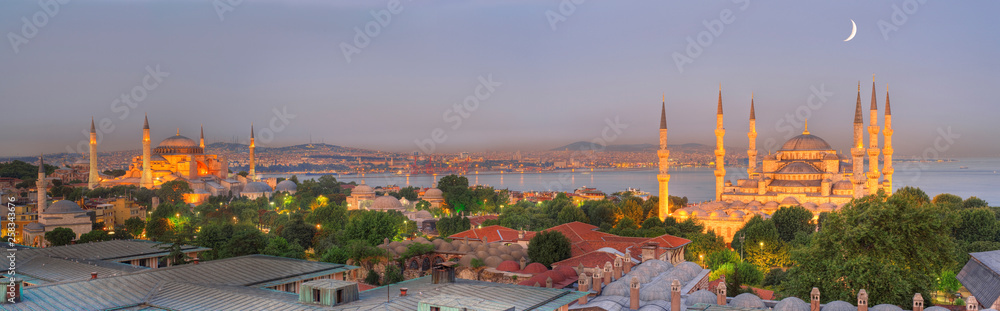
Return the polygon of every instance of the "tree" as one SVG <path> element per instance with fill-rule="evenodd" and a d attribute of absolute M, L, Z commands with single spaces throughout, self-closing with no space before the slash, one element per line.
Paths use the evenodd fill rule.
<path fill-rule="evenodd" d="M 735 263 L 741 261 L 740 257 L 738 253 L 727 249 L 722 250 L 709 253 L 706 257 L 706 261 L 707 267 L 711 270 L 715 270 L 719 269 L 723 265 L 730 263 Z"/>
<path fill-rule="evenodd" d="M 949 234 L 951 230 L 949 221 L 940 217 L 940 209 L 932 204 L 921 203 L 911 195 L 900 196 L 898 192 L 889 198 L 884 194 L 870 195 L 850 202 L 838 212 L 831 213 L 820 231 L 814 234 L 808 246 L 793 251 L 791 258 L 797 264 L 789 270 L 789 278 L 785 285 L 786 291 L 793 296 L 806 297 L 813 287 L 818 287 L 825 301 L 842 300 L 849 301 L 856 298 L 856 293 L 861 289 L 880 294 L 871 298 L 870 304 L 888 303 L 898 305 L 907 305 L 915 292 L 930 298 L 929 291 L 933 289 L 936 275 L 953 264 L 951 254 L 955 246 Z M 909 193 L 922 192 L 916 188 Z"/>
<path fill-rule="evenodd" d="M 395 211 L 388 212 L 372 211 L 360 211 L 359 215 L 350 218 L 342 233 L 344 240 L 361 240 L 365 241 L 372 246 L 378 245 L 383 243 L 384 239 L 396 237 L 405 216 Z"/>
<path fill-rule="evenodd" d="M 800 206 L 794 206 L 792 207 L 782 207 L 772 215 L 771 221 L 773 221 L 778 232 L 779 238 L 785 242 L 790 242 L 794 239 L 796 232 L 813 232 L 816 226 L 812 223 L 813 215 L 810 211 Z"/>
<path fill-rule="evenodd" d="M 286 224 L 280 235 L 282 237 L 288 242 L 297 244 L 304 249 L 312 247 L 314 237 L 316 233 L 316 227 L 311 225 L 306 224 L 302 217 L 297 217 L 287 224 Z"/>
<path fill-rule="evenodd" d="M 551 230 L 539 232 L 529 241 L 528 255 L 533 262 L 537 262 L 549 267 L 554 263 L 569 258 L 571 254 L 571 244 L 568 238 L 558 231 Z"/>
<path fill-rule="evenodd" d="M 403 281 L 404 277 L 398 265 L 391 264 L 386 267 L 384 274 L 382 285 L 386 285 L 398 283 Z"/>
<path fill-rule="evenodd" d="M 945 292 L 949 297 L 954 297 L 954 293 L 958 292 L 962 285 L 957 279 L 956 273 L 949 270 L 945 270 L 938 276 L 938 280 L 936 288 L 937 290 Z"/>
<path fill-rule="evenodd" d="M 419 199 L 418 192 L 418 188 L 411 186 L 407 186 L 409 187 L 402 188 L 399 190 L 398 195 L 403 198 L 406 198 L 408 201 L 413 202 L 418 200 Z"/>
<path fill-rule="evenodd" d="M 263 254 L 281 257 L 300 259 L 305 259 L 305 255 L 304 248 L 300 245 L 296 243 L 291 243 L 282 237 L 273 237 L 268 243 L 262 252 Z"/>
<path fill-rule="evenodd" d="M 179 203 L 184 203 L 184 199 L 183 195 L 192 192 L 190 185 L 186 181 L 178 179 L 178 180 L 169 181 L 162 184 L 156 192 L 157 196 L 161 199 L 162 202 L 174 204 Z"/>
<path fill-rule="evenodd" d="M 76 237 L 76 235 L 71 229 L 63 227 L 58 227 L 50 231 L 45 233 L 44 238 L 48 241 L 50 246 L 61 246 L 70 244 Z"/>
<path fill-rule="evenodd" d="M 159 262 L 160 266 L 173 265 L 180 265 L 187 264 L 191 259 L 184 250 L 184 246 L 193 240 L 194 234 L 192 229 L 188 228 L 174 233 L 165 238 L 164 241 L 159 244 L 160 249 L 169 251 L 168 255 L 161 257 Z"/>
<path fill-rule="evenodd" d="M 953 234 L 956 239 L 962 240 L 967 242 L 984 241 L 989 241 L 1000 242 L 1000 222 L 996 221 L 993 211 L 987 208 L 973 208 L 969 209 L 962 209 L 957 212 L 959 222 L 953 229 Z"/>
<path fill-rule="evenodd" d="M 968 198 L 962 202 L 962 207 L 967 209 L 976 208 L 985 208 L 989 206 L 987 202 L 984 200 L 974 196 Z"/>
<path fill-rule="evenodd" d="M 919 188 L 907 186 L 897 190 L 893 196 L 897 198 L 898 200 L 910 202 L 909 204 L 916 205 L 923 205 L 931 202 L 930 198 L 924 191 Z"/>
<path fill-rule="evenodd" d="M 585 223 L 589 222 L 586 215 L 579 207 L 571 205 L 563 208 L 558 214 L 557 223 L 561 224 L 573 222 L 581 222 Z"/>
<path fill-rule="evenodd" d="M 101 230 L 93 230 L 85 234 L 81 235 L 77 242 L 80 243 L 97 242 L 110 240 L 112 235 L 109 235 L 107 231 Z"/>
<path fill-rule="evenodd" d="M 125 175 L 126 171 L 122 169 L 112 169 L 114 170 L 109 169 L 104 171 L 103 174 L 112 176 L 113 177 L 120 177 L 124 175 Z"/>
<path fill-rule="evenodd" d="M 469 182 L 467 178 L 463 176 L 453 175 L 444 176 L 438 183 L 438 187 L 442 192 L 445 198 L 445 202 L 451 209 L 457 213 L 459 213 L 470 207 L 471 202 L 471 192 L 469 189 Z"/>
<path fill-rule="evenodd" d="M 962 206 L 963 200 L 960 196 L 947 193 L 943 193 L 938 195 L 933 198 L 932 203 L 941 207 L 951 209 L 956 209 Z"/>
<path fill-rule="evenodd" d="M 350 260 L 350 255 L 346 249 L 342 247 L 334 245 L 326 250 L 321 257 L 321 261 L 325 262 L 342 264 L 346 264 L 349 258 Z"/>
<path fill-rule="evenodd" d="M 700 262 L 704 265 L 703 256 L 718 252 L 725 251 L 726 249 L 725 243 L 723 238 L 715 233 L 714 230 L 709 230 L 708 232 L 691 234 L 686 237 L 692 241 L 687 247 L 685 254 L 685 258 L 687 261 Z"/>
<path fill-rule="evenodd" d="M 453 216 L 455 217 L 442 218 L 437 222 L 436 227 L 440 237 L 447 237 L 457 233 L 465 231 L 470 229 L 471 225 L 470 221 L 467 217 L 459 216 Z"/>
<path fill-rule="evenodd" d="M 141 218 L 137 217 L 138 216 L 129 218 L 124 221 L 125 230 L 134 237 L 137 237 L 141 235 L 145 227 L 145 223 Z"/>
<path fill-rule="evenodd" d="M 269 242 L 266 236 L 258 230 L 251 227 L 243 227 L 234 231 L 232 238 L 225 243 L 222 251 L 219 255 L 223 258 L 234 257 L 255 254 L 260 254 Z"/>

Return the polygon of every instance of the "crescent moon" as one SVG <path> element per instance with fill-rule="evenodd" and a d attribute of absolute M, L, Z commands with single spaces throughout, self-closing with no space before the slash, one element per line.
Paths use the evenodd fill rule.
<path fill-rule="evenodd" d="M 856 23 L 851 18 L 852 27 L 852 31 L 849 37 L 843 41 L 846 42 L 851 40 L 855 37 L 857 29 Z"/>

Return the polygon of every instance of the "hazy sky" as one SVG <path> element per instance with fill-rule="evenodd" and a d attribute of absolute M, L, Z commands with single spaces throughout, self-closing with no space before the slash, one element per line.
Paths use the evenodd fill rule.
<path fill-rule="evenodd" d="M 878 105 L 884 109 L 886 83 L 890 85 L 897 158 L 923 154 L 947 157 L 1000 155 L 997 90 L 1000 63 L 1000 29 L 994 21 L 1000 2 L 988 1 L 700 1 L 478 1 L 354 1 L 301 0 L 297 1 L 208 0 L 132 1 L 91 0 L 41 7 L 38 1 L 1 1 L 0 8 L 0 83 L 2 155 L 24 155 L 65 151 L 85 139 L 91 116 L 107 120 L 101 150 L 139 149 L 143 113 L 149 113 L 154 144 L 181 129 L 181 134 L 196 139 L 199 124 L 204 124 L 208 142 L 246 140 L 253 121 L 262 146 L 281 146 L 321 140 L 331 144 L 404 152 L 420 150 L 414 141 L 431 139 L 435 128 L 442 130 L 433 151 L 532 150 L 599 138 L 615 143 L 656 143 L 661 94 L 665 92 L 671 143 L 712 143 L 718 84 L 722 82 L 728 147 L 744 149 L 751 92 L 755 93 L 760 149 L 777 149 L 787 137 L 802 130 L 794 114 L 809 115 L 809 130 L 842 151 L 849 148 L 858 80 L 867 124 L 873 72 L 876 76 Z M 851 18 L 857 23 L 857 37 L 844 43 L 851 31 Z M 679 71 L 677 55 L 690 59 Z M 295 117 L 275 118 L 275 108 Z M 359 37 L 355 28 L 373 35 Z"/>

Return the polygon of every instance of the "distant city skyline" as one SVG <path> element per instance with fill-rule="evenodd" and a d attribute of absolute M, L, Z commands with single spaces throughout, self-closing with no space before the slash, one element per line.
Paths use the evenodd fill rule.
<path fill-rule="evenodd" d="M 453 2 L 365 1 L 246 1 L 232 8 L 219 8 L 206 1 L 138 2 L 107 0 L 61 4 L 55 12 L 35 2 L 0 2 L 0 30 L 8 40 L 0 44 L 0 94 L 4 94 L 3 157 L 85 150 L 91 115 L 102 129 L 99 152 L 139 149 L 143 114 L 149 114 L 153 144 L 177 133 L 196 140 L 203 124 L 207 142 L 247 142 L 251 121 L 256 125 L 258 147 L 277 147 L 314 142 L 392 152 L 430 151 L 434 152 L 544 150 L 579 141 L 602 140 L 610 144 L 655 144 L 661 98 L 665 93 L 671 144 L 696 143 L 712 145 L 717 92 L 722 83 L 727 146 L 746 148 L 750 95 L 755 97 L 759 150 L 773 150 L 802 130 L 801 120 L 808 116 L 810 132 L 827 140 L 836 150 L 848 151 L 859 80 L 863 107 L 869 107 L 874 72 L 880 116 L 884 110 L 887 83 L 893 105 L 896 160 L 935 154 L 940 157 L 1000 156 L 995 117 L 1000 114 L 993 90 L 1000 67 L 1000 33 L 991 20 L 1000 3 L 981 1 L 961 5 L 926 2 L 910 8 L 905 1 L 853 1 L 821 3 L 735 1 L 709 4 L 648 2 L 628 5 L 588 1 L 571 7 L 560 1 Z M 847 43 L 852 18 L 858 24 L 857 35 Z"/>

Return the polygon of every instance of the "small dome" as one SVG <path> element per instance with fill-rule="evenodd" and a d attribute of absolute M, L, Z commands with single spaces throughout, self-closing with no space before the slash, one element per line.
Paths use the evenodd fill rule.
<path fill-rule="evenodd" d="M 485 259 L 484 262 L 487 266 L 491 267 L 495 267 L 499 266 L 499 264 L 503 262 L 503 261 L 504 260 L 497 256 L 490 256 Z"/>
<path fill-rule="evenodd" d="M 766 307 L 762 300 L 757 296 L 753 294 L 747 293 L 743 293 L 735 297 L 729 302 L 729 306 L 741 308 L 762 309 Z"/>
<path fill-rule="evenodd" d="M 40 231 L 44 230 L 44 226 L 41 224 L 37 222 L 34 222 L 27 224 L 25 227 L 26 230 L 39 231 Z"/>
<path fill-rule="evenodd" d="M 451 244 L 447 243 L 443 243 L 437 246 L 437 251 L 444 252 L 452 251 L 456 248 Z"/>
<path fill-rule="evenodd" d="M 671 291 L 670 293 L 672 279 L 671 280 L 661 278 L 654 281 L 641 285 L 639 299 L 643 301 L 663 300 L 670 301 L 671 297 Z M 621 280 L 625 280 L 632 281 L 627 278 Z"/>
<path fill-rule="evenodd" d="M 422 219 L 428 219 L 433 218 L 433 215 L 427 211 L 425 210 L 420 210 L 422 211 L 418 211 L 415 215 L 415 218 Z"/>
<path fill-rule="evenodd" d="M 575 278 L 579 275 L 578 274 L 572 267 L 566 266 L 560 266 L 552 270 L 559 272 L 567 279 Z"/>
<path fill-rule="evenodd" d="M 244 187 L 242 192 L 247 193 L 255 193 L 270 192 L 272 191 L 271 187 L 267 184 L 263 182 L 248 182 Z"/>
<path fill-rule="evenodd" d="M 880 304 L 870 308 L 871 311 L 902 311 L 904 310 L 900 307 L 895 305 L 889 304 Z M 981 311 L 985 311 L 987 310 L 983 310 Z"/>
<path fill-rule="evenodd" d="M 74 162 L 73 161 L 73 165 L 89 165 L 89 160 L 86 158 L 83 158 L 79 159 Z"/>
<path fill-rule="evenodd" d="M 622 278 L 607 285 L 606 285 L 602 291 L 602 295 L 609 296 L 613 296 L 630 297 L 630 289 L 628 284 L 626 280 L 628 278 Z"/>
<path fill-rule="evenodd" d="M 541 274 L 548 277 L 549 277 L 553 279 L 553 283 L 558 283 L 562 282 L 566 280 L 566 276 L 559 272 L 557 271 L 551 270 Z"/>
<path fill-rule="evenodd" d="M 836 182 L 832 185 L 832 189 L 835 190 L 850 190 L 854 187 L 853 186 L 851 182 L 847 180 L 843 180 Z"/>
<path fill-rule="evenodd" d="M 949 311 L 949 309 L 938 306 L 934 306 L 923 309 L 926 311 Z"/>
<path fill-rule="evenodd" d="M 352 195 L 370 194 L 374 194 L 374 190 L 370 186 L 366 185 L 364 181 L 362 181 L 362 183 L 353 188 L 351 192 Z"/>
<path fill-rule="evenodd" d="M 293 192 L 297 190 L 297 184 L 294 182 L 290 180 L 285 180 L 278 183 L 275 188 L 275 191 L 282 192 Z"/>
<path fill-rule="evenodd" d="M 543 273 L 548 270 L 545 266 L 539 263 L 535 262 L 527 265 L 526 266 L 524 270 L 522 272 L 530 274 L 534 274 Z"/>
<path fill-rule="evenodd" d="M 443 192 L 440 190 L 436 188 L 431 188 L 427 190 L 426 189 L 423 199 L 443 199 Z"/>
<path fill-rule="evenodd" d="M 826 304 L 821 310 L 824 311 L 857 311 L 857 307 L 849 303 L 843 301 L 834 301 Z"/>
<path fill-rule="evenodd" d="M 822 203 L 824 204 L 820 204 L 818 208 L 822 211 L 833 211 L 837 209 L 837 206 L 831 203 Z"/>
<path fill-rule="evenodd" d="M 795 151 L 818 150 L 832 150 L 831 146 L 823 139 L 813 135 L 807 134 L 802 134 L 790 139 L 782 146 L 781 151 Z"/>
<path fill-rule="evenodd" d="M 780 204 L 778 202 L 772 201 L 770 201 L 764 204 L 764 208 L 769 208 L 776 209 L 778 208 Z"/>
<path fill-rule="evenodd" d="M 49 206 L 45 209 L 45 213 L 54 214 L 77 213 L 82 213 L 84 212 L 79 205 L 72 201 L 66 200 L 60 200 L 55 202 Z"/>
<path fill-rule="evenodd" d="M 464 253 L 468 253 L 472 252 L 472 247 L 468 245 L 462 244 L 464 245 L 460 245 L 457 249 L 458 252 Z"/>
<path fill-rule="evenodd" d="M 793 197 L 790 196 L 785 198 L 781 201 L 780 205 L 799 205 L 799 204 L 798 200 Z"/>
<path fill-rule="evenodd" d="M 509 260 L 501 262 L 496 269 L 500 271 L 513 272 L 520 270 L 519 262 L 518 264 L 517 262 L 510 260 Z"/>
<path fill-rule="evenodd" d="M 402 209 L 404 209 L 400 201 L 394 197 L 387 195 L 381 196 L 376 198 L 373 202 L 370 209 L 379 210 Z"/>
<path fill-rule="evenodd" d="M 685 301 L 686 306 L 692 306 L 698 303 L 710 304 L 714 305 L 717 304 L 717 295 L 709 291 L 703 289 L 695 292 L 689 295 Z M 797 310 L 788 310 L 791 311 L 799 311 Z"/>
<path fill-rule="evenodd" d="M 821 172 L 813 166 L 803 162 L 793 162 L 779 169 L 778 173 L 785 174 L 817 174 Z"/>
<path fill-rule="evenodd" d="M 782 300 L 775 305 L 773 309 L 775 311 L 810 311 L 810 305 L 802 300 L 796 297 L 789 297 Z"/>
<path fill-rule="evenodd" d="M 807 202 L 802 204 L 802 207 L 806 208 L 808 210 L 813 211 L 817 209 L 818 207 L 819 206 L 815 203 L 811 202 Z"/>

